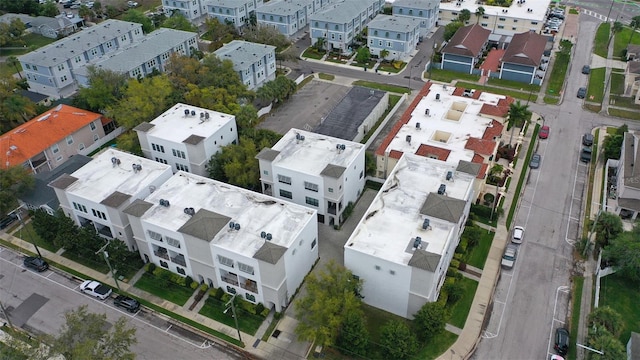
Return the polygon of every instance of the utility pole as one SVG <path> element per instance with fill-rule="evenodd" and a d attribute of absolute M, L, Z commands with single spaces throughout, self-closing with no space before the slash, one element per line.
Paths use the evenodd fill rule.
<path fill-rule="evenodd" d="M 118 291 L 122 292 L 121 287 L 120 289 L 119 284 L 115 273 L 111 265 L 108 256 L 108 252 L 104 249 L 108 246 L 109 242 L 108 240 L 107 242 L 102 248 L 98 250 L 95 254 L 102 252 L 102 253 L 107 264 L 109 268 L 111 274 L 117 287 Z"/>
<path fill-rule="evenodd" d="M 242 344 L 241 334 L 239 329 L 238 320 L 236 314 L 234 301 L 237 295 L 238 294 L 234 294 L 232 297 L 225 305 L 227 307 L 223 313 L 226 313 L 231 307 L 233 318 L 234 316 L 236 330 L 237 330 L 239 340 Z"/>
<path fill-rule="evenodd" d="M 0 304 L 0 309 L 4 315 L 5 318 L 9 326 L 9 327 L 13 328 L 13 326 L 11 322 L 7 312 L 1 301 Z"/>
<path fill-rule="evenodd" d="M 41 254 L 39 249 L 36 243 L 30 233 L 25 227 L 25 224 L 23 220 L 21 215 L 21 211 L 16 211 L 15 213 L 23 229 L 24 229 L 28 236 L 30 241 L 34 246 L 39 258 L 42 258 L 42 254 Z"/>

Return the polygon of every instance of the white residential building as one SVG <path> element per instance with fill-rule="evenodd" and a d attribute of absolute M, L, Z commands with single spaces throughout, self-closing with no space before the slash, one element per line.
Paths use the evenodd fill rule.
<path fill-rule="evenodd" d="M 471 12 L 471 17 L 464 25 L 471 25 L 477 23 L 483 27 L 492 31 L 493 34 L 491 40 L 499 40 L 501 35 L 511 36 L 518 33 L 522 33 L 532 31 L 540 33 L 544 27 L 545 19 L 547 10 L 552 0 L 531 0 L 513 1 L 510 7 L 505 7 L 482 4 L 468 0 L 459 0 L 461 1 L 444 2 L 440 2 L 437 26 L 444 26 L 458 18 L 461 10 L 466 9 Z M 484 14 L 480 15 L 476 12 L 480 6 L 484 9 Z"/>
<path fill-rule="evenodd" d="M 189 173 L 178 172 L 144 200 L 137 200 L 125 210 L 130 220 L 140 253 L 144 260 L 213 287 L 220 287 L 229 293 L 236 294 L 253 303 L 260 303 L 279 312 L 287 305 L 318 257 L 316 211 L 311 209 Z"/>
<path fill-rule="evenodd" d="M 205 15 L 205 8 L 203 0 L 162 0 L 162 7 L 165 15 L 168 17 L 172 16 L 173 14 L 177 12 L 183 15 L 185 18 L 191 22 L 193 22 Z"/>
<path fill-rule="evenodd" d="M 122 211 L 136 199 L 142 199 L 146 197 L 172 176 L 171 166 L 166 165 L 114 149 L 108 148 L 97 156 L 90 162 L 70 175 L 64 174 L 49 184 L 54 189 L 62 209 L 78 226 L 95 228 L 100 235 L 108 239 L 116 238 L 122 241 L 133 251 L 137 250 L 128 218 Z"/>
<path fill-rule="evenodd" d="M 420 38 L 420 20 L 414 18 L 385 15 L 379 15 L 368 24 L 368 37 L 370 53 L 381 57 L 381 52 L 385 50 L 389 53 L 385 58 L 386 60 L 391 59 L 405 61 L 410 61 L 411 57 L 417 53 L 416 47 Z"/>
<path fill-rule="evenodd" d="M 309 17 L 311 45 L 315 45 L 321 37 L 324 42 L 324 47 L 329 51 L 338 51 L 344 54 L 351 54 L 352 50 L 351 45 L 354 41 L 356 36 L 360 34 L 371 20 L 382 10 L 385 4 L 385 0 L 345 0 L 345 1 L 333 3 L 322 10 Z"/>
<path fill-rule="evenodd" d="M 346 206 L 351 203 L 355 203 L 363 190 L 365 183 L 365 145 L 336 138 L 295 129 L 291 129 L 271 148 L 265 148 L 255 157 L 259 160 L 260 170 L 260 177 L 263 193 L 282 199 L 286 199 L 317 210 L 319 223 L 338 226 L 343 220 L 342 215 Z"/>
<path fill-rule="evenodd" d="M 257 23 L 273 27 L 277 29 L 286 36 L 291 36 L 305 28 L 308 24 L 308 17 L 331 3 L 331 0 L 273 0 L 256 9 L 256 17 Z"/>
<path fill-rule="evenodd" d="M 207 172 L 206 167 L 211 157 L 215 154 L 224 146 L 237 143 L 238 137 L 235 116 L 189 105 L 178 103 L 149 123 L 144 122 L 134 128 L 137 133 L 141 148 L 145 157 L 171 166 L 175 172 L 180 170 L 206 176 Z"/>
<path fill-rule="evenodd" d="M 474 175 L 456 169 L 465 168 L 468 164 L 455 165 L 406 153 L 386 181 L 344 247 L 344 264 L 353 274 L 364 281 L 362 292 L 364 302 L 375 307 L 409 319 L 426 303 L 436 301 L 449 265 L 459 241 L 472 202 L 475 198 L 473 191 Z"/>
<path fill-rule="evenodd" d="M 238 40 L 234 40 L 214 52 L 219 59 L 232 61 L 234 70 L 238 73 L 242 82 L 246 85 L 248 90 L 254 90 L 260 87 L 266 82 L 274 80 L 276 76 L 276 66 L 275 47 L 270 45 L 260 44 Z"/>
<path fill-rule="evenodd" d="M 263 0 L 204 0 L 203 5 L 207 14 L 211 18 L 216 18 L 221 24 L 229 23 L 233 24 L 236 28 L 242 27 L 249 23 L 251 17 L 259 7 L 263 6 Z"/>

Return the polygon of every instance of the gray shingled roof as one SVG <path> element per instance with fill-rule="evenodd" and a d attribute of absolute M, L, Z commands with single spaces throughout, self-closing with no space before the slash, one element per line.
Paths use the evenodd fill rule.
<path fill-rule="evenodd" d="M 305 7 L 312 4 L 312 0 L 272 0 L 264 4 L 256 9 L 256 12 L 263 13 L 267 13 L 277 15 L 286 16 L 294 14 L 298 11 L 304 10 Z"/>
<path fill-rule="evenodd" d="M 479 163 L 475 163 L 463 160 L 460 160 L 457 166 L 456 171 L 457 171 L 469 174 L 475 176 L 473 177 L 477 177 L 483 165 Z"/>
<path fill-rule="evenodd" d="M 238 40 L 234 40 L 214 52 L 217 57 L 222 60 L 230 60 L 233 62 L 233 66 L 236 71 L 244 70 L 255 64 L 256 60 L 266 55 L 275 51 L 275 47 L 270 45 L 261 44 Z"/>
<path fill-rule="evenodd" d="M 640 146 L 635 144 L 635 138 L 634 134 L 630 132 L 626 132 L 624 135 L 623 145 L 625 146 L 620 150 L 624 152 L 624 163 L 620 165 L 624 166 L 623 176 L 624 186 L 635 189 L 640 189 L 640 164 L 635 164 L 640 157 Z"/>
<path fill-rule="evenodd" d="M 208 0 L 210 1 L 206 4 L 209 5 L 216 6 L 220 6 L 232 8 L 240 7 L 247 3 L 251 3 L 254 1 L 252 0 Z"/>
<path fill-rule="evenodd" d="M 528 66 L 532 66 L 536 67 L 540 65 L 547 41 L 547 37 L 533 31 L 529 31 L 524 33 L 515 34 L 508 46 L 502 58 L 503 62 L 513 63 Z"/>
<path fill-rule="evenodd" d="M 385 95 L 384 91 L 375 90 L 358 86 L 354 86 L 315 129 L 313 132 L 346 140 L 352 141 L 358 134 L 358 129 L 373 110 L 380 102 Z"/>
<path fill-rule="evenodd" d="M 100 202 L 103 205 L 114 208 L 117 208 L 127 201 L 131 196 L 132 195 L 122 193 L 118 191 L 114 191 L 114 192 Z"/>
<path fill-rule="evenodd" d="M 457 223 L 463 215 L 466 204 L 464 200 L 451 198 L 445 195 L 441 195 L 436 193 L 429 193 L 419 212 L 424 215 L 451 222 L 453 223 Z"/>
<path fill-rule="evenodd" d="M 627 209 L 629 210 L 640 211 L 640 199 L 626 198 L 619 197 L 617 200 L 618 206 L 621 208 Z"/>
<path fill-rule="evenodd" d="M 276 158 L 280 153 L 280 151 L 274 150 L 270 148 L 265 147 L 257 154 L 255 158 L 261 160 L 272 161 L 276 159 Z"/>
<path fill-rule="evenodd" d="M 145 121 L 136 126 L 133 130 L 136 131 L 147 132 L 151 129 L 155 127 L 155 125 Z"/>
<path fill-rule="evenodd" d="M 447 53 L 471 57 L 477 56 L 480 52 L 483 46 L 488 40 L 491 30 L 485 29 L 481 26 L 477 24 L 473 24 L 459 28 L 442 51 L 442 53 Z"/>
<path fill-rule="evenodd" d="M 326 21 L 326 22 L 342 24 L 350 21 L 357 17 L 361 13 L 365 11 L 372 3 L 372 1 L 366 0 L 350 0 L 330 5 L 325 9 L 312 15 L 309 17 L 310 21 Z"/>
<path fill-rule="evenodd" d="M 279 245 L 271 243 L 270 241 L 265 241 L 262 247 L 254 254 L 253 258 L 264 261 L 271 264 L 276 264 L 282 256 L 283 256 L 287 249 Z"/>
<path fill-rule="evenodd" d="M 72 184 L 75 183 L 78 179 L 68 174 L 64 174 L 59 177 L 50 183 L 49 184 L 51 187 L 59 189 L 65 189 Z"/>
<path fill-rule="evenodd" d="M 385 31 L 392 31 L 396 32 L 405 33 L 413 30 L 419 27 L 421 20 L 416 18 L 408 17 L 385 15 L 380 14 L 376 16 L 368 25 L 369 29 L 369 33 L 371 36 L 373 29 L 379 29 Z"/>
<path fill-rule="evenodd" d="M 190 145 L 196 145 L 203 141 L 205 139 L 203 136 L 192 134 L 184 140 L 182 142 Z"/>
<path fill-rule="evenodd" d="M 101 23 L 81 31 L 33 51 L 29 53 L 18 57 L 20 61 L 33 64 L 47 66 L 52 66 L 53 64 L 62 63 L 93 48 L 98 44 L 104 42 L 104 39 L 112 39 L 125 34 L 131 30 L 137 28 L 141 29 L 141 24 L 112 19 L 110 19 Z"/>
<path fill-rule="evenodd" d="M 136 199 L 127 207 L 123 210 L 124 213 L 130 215 L 137 217 L 141 217 L 145 212 L 153 206 L 153 204 L 146 201 L 140 199 Z"/>
<path fill-rule="evenodd" d="M 432 272 L 435 272 L 439 264 L 442 255 L 432 253 L 425 250 L 420 249 L 416 249 L 408 263 L 408 265 Z"/>
<path fill-rule="evenodd" d="M 392 7 L 401 7 L 421 9 L 431 9 L 435 8 L 436 4 L 439 4 L 439 1 L 435 0 L 396 0 L 392 3 Z M 403 16 L 407 16 L 406 14 L 402 14 Z"/>
<path fill-rule="evenodd" d="M 328 164 L 322 171 L 320 174 L 321 176 L 325 176 L 333 178 L 338 178 L 343 174 L 346 169 L 345 167 L 331 164 Z"/>
<path fill-rule="evenodd" d="M 177 231 L 200 239 L 209 242 L 219 233 L 219 231 L 226 227 L 231 219 L 230 217 L 204 209 L 200 209 Z"/>

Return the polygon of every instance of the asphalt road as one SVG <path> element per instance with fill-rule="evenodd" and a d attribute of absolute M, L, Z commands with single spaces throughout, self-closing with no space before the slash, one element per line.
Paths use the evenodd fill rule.
<path fill-rule="evenodd" d="M 244 359 L 240 354 L 232 353 L 203 337 L 185 330 L 162 317 L 143 310 L 132 314 L 114 307 L 111 300 L 100 301 L 78 292 L 79 283 L 51 270 L 41 273 L 37 273 L 22 267 L 22 256 L 9 249 L 0 248 L 0 301 L 6 309 L 13 325 L 24 329 L 33 334 L 57 334 L 64 322 L 64 312 L 87 304 L 89 312 L 106 314 L 108 321 L 112 324 L 120 317 L 127 318 L 129 326 L 136 328 L 137 344 L 132 346 L 132 351 L 136 353 L 138 359 L 160 360 L 167 359 Z M 4 315 L 0 313 L 0 317 L 4 322 Z"/>

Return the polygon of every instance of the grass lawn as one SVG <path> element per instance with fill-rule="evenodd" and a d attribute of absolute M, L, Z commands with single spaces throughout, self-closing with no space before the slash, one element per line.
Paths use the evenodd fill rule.
<path fill-rule="evenodd" d="M 391 63 L 387 62 L 383 62 L 378 66 L 378 70 L 382 71 L 386 71 L 392 73 L 397 73 L 399 72 L 406 67 L 407 64 L 406 63 L 402 63 L 400 68 L 398 69 L 394 67 Z"/>
<path fill-rule="evenodd" d="M 483 269 L 489 252 L 491 247 L 492 242 L 495 235 L 495 232 L 482 231 L 482 236 L 480 240 L 476 246 L 471 250 L 466 261 L 467 264 L 478 268 Z"/>
<path fill-rule="evenodd" d="M 594 53 L 606 59 L 608 55 L 607 53 L 608 49 L 607 44 L 610 34 L 610 27 L 611 25 L 607 22 L 603 22 L 598 28 L 595 36 L 594 43 Z"/>
<path fill-rule="evenodd" d="M 450 83 L 454 80 L 478 81 L 480 78 L 479 76 L 475 75 L 452 71 L 432 68 L 430 72 L 430 78 L 435 81 L 446 82 Z"/>
<path fill-rule="evenodd" d="M 34 243 L 39 247 L 55 253 L 59 249 L 51 243 L 45 241 L 41 238 L 38 235 L 33 228 L 32 222 L 30 222 L 25 224 L 25 226 L 19 230 L 13 235 L 26 241 L 32 243 L 36 242 Z M 35 253 L 35 248 L 33 250 Z"/>
<path fill-rule="evenodd" d="M 11 65 L 10 65 L 6 62 L 0 62 L 0 75 L 6 76 L 15 74 L 18 71 L 15 66 Z M 20 64 L 18 62 L 17 67 L 21 70 L 23 69 L 22 68 Z"/>
<path fill-rule="evenodd" d="M 605 76 L 605 68 L 596 68 L 591 70 L 589 77 L 589 84 L 587 94 L 587 99 L 592 102 L 602 103 L 604 90 L 602 86 L 604 84 Z"/>
<path fill-rule="evenodd" d="M 375 66 L 376 62 L 374 61 L 367 62 L 366 64 L 364 63 L 359 63 L 355 61 L 351 63 L 350 66 L 361 68 L 368 67 L 366 68 L 371 69 Z"/>
<path fill-rule="evenodd" d="M 352 83 L 352 85 L 356 85 L 371 88 L 385 91 L 395 93 L 401 93 L 399 94 L 407 93 L 411 93 L 409 88 L 392 85 L 373 82 L 361 80 L 357 80 Z"/>
<path fill-rule="evenodd" d="M 640 120 L 640 112 L 636 111 L 630 111 L 617 109 L 613 108 L 609 108 L 608 111 L 609 115 L 618 117 L 623 118 L 635 120 Z"/>
<path fill-rule="evenodd" d="M 323 80 L 327 80 L 331 81 L 335 79 L 335 76 L 331 74 L 320 73 L 319 72 L 318 77 Z"/>
<path fill-rule="evenodd" d="M 490 78 L 487 83 L 492 86 L 502 87 L 506 87 L 510 88 L 524 92 L 528 92 L 531 91 L 535 93 L 539 92 L 540 88 L 540 85 L 528 84 L 524 83 L 510 80 L 506 80 L 494 78 Z"/>
<path fill-rule="evenodd" d="M 4 45 L 4 47 L 21 47 L 21 49 L 2 49 L 0 52 L 0 56 L 15 56 L 22 55 L 44 46 L 54 42 L 58 40 L 49 38 L 48 38 L 38 34 L 28 33 L 17 39 L 11 42 Z"/>
<path fill-rule="evenodd" d="M 106 273 L 110 271 L 105 261 L 98 261 L 77 255 L 68 251 L 66 251 L 61 255 L 68 259 L 76 262 L 102 273 Z"/>
<path fill-rule="evenodd" d="M 142 277 L 135 283 L 135 287 L 148 292 L 180 306 L 183 306 L 193 293 L 195 291 L 190 288 L 183 287 L 165 280 L 160 279 L 148 273 L 144 273 Z"/>
<path fill-rule="evenodd" d="M 535 102 L 537 101 L 537 94 L 535 93 L 523 92 L 512 89 L 502 87 L 490 86 L 485 86 L 477 84 L 460 81 L 456 82 L 456 87 L 470 88 L 493 93 L 498 94 L 511 96 L 517 99 L 530 101 Z"/>
<path fill-rule="evenodd" d="M 478 282 L 469 278 L 463 277 L 460 281 L 463 285 L 464 289 L 464 293 L 461 299 L 450 308 L 451 317 L 448 322 L 449 323 L 461 329 L 463 328 L 465 323 L 478 286 Z"/>
<path fill-rule="evenodd" d="M 559 99 L 558 97 L 545 95 L 543 99 L 544 103 L 546 104 L 550 104 L 555 105 L 559 103 Z"/>
<path fill-rule="evenodd" d="M 443 332 L 437 335 L 436 338 L 428 342 L 418 353 L 414 358 L 424 360 L 430 360 L 435 359 L 445 352 L 457 339 L 458 335 L 452 333 L 447 331 L 443 331 Z"/>
<path fill-rule="evenodd" d="M 635 104 L 634 102 L 634 98 L 632 97 L 626 97 L 615 95 L 611 95 L 610 98 L 610 105 L 613 105 L 621 107 L 626 107 L 631 109 L 629 110 L 633 110 L 640 111 L 640 105 Z"/>
<path fill-rule="evenodd" d="M 581 305 L 581 300 L 584 282 L 584 278 L 580 276 L 574 276 L 573 279 L 572 299 L 573 301 L 571 312 L 572 313 L 570 331 L 571 337 L 568 360 L 576 360 L 576 346 L 579 322 Z"/>
<path fill-rule="evenodd" d="M 558 95 L 562 89 L 564 82 L 568 65 L 570 61 L 570 54 L 564 54 L 560 52 L 556 52 L 556 57 L 552 71 L 550 76 L 548 85 L 547 89 L 547 93 L 551 95 Z"/>
<path fill-rule="evenodd" d="M 227 325 L 235 328 L 235 322 L 231 311 L 227 311 L 225 315 L 226 305 L 221 301 L 211 297 L 210 297 L 205 300 L 205 304 L 200 311 L 200 314 Z M 248 313 L 245 311 L 236 307 L 236 314 L 238 318 L 238 326 L 242 332 L 245 332 L 249 334 L 254 335 L 264 320 L 264 318 Z"/>
<path fill-rule="evenodd" d="M 619 339 L 625 346 L 630 337 L 630 332 L 640 332 L 640 301 L 637 300 L 640 298 L 640 283 L 635 283 L 616 274 L 606 276 L 601 279 L 600 298 L 600 306 L 609 306 L 621 314 L 624 320 L 625 327 L 623 332 Z"/>
<path fill-rule="evenodd" d="M 620 95 L 624 94 L 624 73 L 620 72 L 616 72 L 612 71 L 611 76 L 610 87 L 610 91 L 611 95 Z"/>
<path fill-rule="evenodd" d="M 615 34 L 614 40 L 614 44 L 613 57 L 623 57 L 623 51 L 629 43 L 631 37 L 631 41 L 631 44 L 640 44 L 640 34 L 636 32 L 632 39 L 631 36 L 633 31 L 630 27 L 625 26 L 620 32 Z"/>
<path fill-rule="evenodd" d="M 311 59 L 320 60 L 326 54 L 322 53 L 319 53 L 315 48 L 311 48 L 311 47 L 305 50 L 301 56 L 304 57 L 310 58 Z"/>

